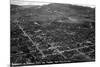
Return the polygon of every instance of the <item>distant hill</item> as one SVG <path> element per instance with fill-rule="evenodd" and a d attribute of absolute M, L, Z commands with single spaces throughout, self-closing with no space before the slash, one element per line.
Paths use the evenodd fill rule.
<path fill-rule="evenodd" d="M 95 18 L 95 8 L 86 7 L 74 5 L 66 4 L 63 4 L 54 3 L 50 4 L 41 6 L 26 5 L 22 6 L 15 5 L 11 5 L 11 11 L 12 15 L 15 14 L 16 16 L 16 18 L 22 17 L 20 18 L 23 19 L 27 22 L 28 21 L 36 21 L 47 22 L 45 23 L 49 22 L 53 22 L 55 21 L 60 22 L 79 23 L 86 21 L 88 22 L 89 21 L 93 22 L 95 21 L 94 16 Z"/>

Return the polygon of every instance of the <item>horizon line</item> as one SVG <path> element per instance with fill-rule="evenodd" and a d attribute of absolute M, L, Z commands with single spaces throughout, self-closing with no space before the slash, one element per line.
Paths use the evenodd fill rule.
<path fill-rule="evenodd" d="M 68 4 L 80 6 L 88 7 L 95 8 L 96 6 L 97 5 L 92 5 L 88 4 L 90 5 L 86 4 L 81 4 L 69 3 L 57 2 L 51 2 L 41 1 L 14 1 L 10 0 L 10 4 L 20 5 L 29 5 L 30 2 L 30 5 L 42 5 L 54 3 L 63 4 Z M 26 2 L 26 4 L 24 3 Z"/>

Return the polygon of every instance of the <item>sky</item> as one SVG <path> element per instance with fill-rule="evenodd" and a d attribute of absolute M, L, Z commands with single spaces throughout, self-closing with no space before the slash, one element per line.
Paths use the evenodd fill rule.
<path fill-rule="evenodd" d="M 75 4 L 84 6 L 95 7 L 96 2 L 94 1 L 96 0 L 11 0 L 11 4 L 24 5 L 43 5 L 47 4 L 52 3 L 60 3 L 71 4 Z M 48 2 L 49 2 L 50 3 L 48 3 Z"/>

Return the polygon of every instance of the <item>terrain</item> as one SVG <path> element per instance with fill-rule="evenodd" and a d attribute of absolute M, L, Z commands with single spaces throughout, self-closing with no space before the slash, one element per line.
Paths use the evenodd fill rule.
<path fill-rule="evenodd" d="M 64 63 L 83 62 L 95 61 L 95 8 L 86 7 L 73 5 L 67 4 L 61 4 L 54 3 L 50 4 L 41 6 L 34 6 L 28 7 L 25 6 L 11 5 L 11 23 L 10 21 L 11 27 L 11 65 L 20 65 L 31 64 L 35 65 L 40 64 Z"/>

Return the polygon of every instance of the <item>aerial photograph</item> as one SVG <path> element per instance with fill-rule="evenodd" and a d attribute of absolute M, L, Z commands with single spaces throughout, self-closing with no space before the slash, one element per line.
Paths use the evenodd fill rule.
<path fill-rule="evenodd" d="M 69 63 L 90 62 L 94 62 L 95 60 L 95 7 L 84 6 L 71 4 L 61 3 L 43 2 L 23 0 L 11 0 L 10 5 L 10 64 L 12 67 L 16 66 L 37 65 L 56 64 Z"/>

